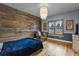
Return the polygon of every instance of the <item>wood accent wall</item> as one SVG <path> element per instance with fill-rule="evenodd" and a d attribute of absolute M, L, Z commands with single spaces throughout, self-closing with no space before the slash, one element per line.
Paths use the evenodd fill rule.
<path fill-rule="evenodd" d="M 40 18 L 37 17 L 30 14 L 29 13 L 20 11 L 15 9 L 11 7 L 5 6 L 7 5 L 0 4 L 0 42 L 2 42 L 10 40 L 14 40 L 27 37 L 30 35 L 30 36 L 34 36 L 32 35 L 36 32 L 34 31 L 23 31 L 26 30 L 26 27 L 24 26 L 34 23 L 39 27 L 36 28 L 40 29 L 40 22 L 41 22 Z"/>

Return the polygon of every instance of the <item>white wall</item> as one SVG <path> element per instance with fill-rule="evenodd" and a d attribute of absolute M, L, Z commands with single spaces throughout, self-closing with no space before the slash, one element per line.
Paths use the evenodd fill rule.
<path fill-rule="evenodd" d="M 64 33 L 73 33 L 71 34 L 75 33 L 75 28 L 77 26 L 75 26 L 78 22 L 79 24 L 79 10 L 74 11 L 70 12 L 57 15 L 53 16 L 48 17 L 47 21 L 48 19 L 48 21 L 53 20 L 54 20 L 54 17 L 57 16 L 58 19 L 62 19 L 62 16 L 64 16 Z M 74 30 L 72 31 L 70 31 L 66 30 L 66 20 L 70 20 L 68 19 L 73 19 L 74 21 Z"/>

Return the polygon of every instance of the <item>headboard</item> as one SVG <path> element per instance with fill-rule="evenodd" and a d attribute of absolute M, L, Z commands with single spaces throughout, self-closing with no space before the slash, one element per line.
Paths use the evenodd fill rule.
<path fill-rule="evenodd" d="M 15 40 L 17 40 L 23 38 L 30 37 L 34 37 L 35 31 L 25 31 L 27 32 L 23 32 L 11 33 L 4 34 L 2 35 L 1 33 L 0 38 L 0 42 L 10 41 Z"/>

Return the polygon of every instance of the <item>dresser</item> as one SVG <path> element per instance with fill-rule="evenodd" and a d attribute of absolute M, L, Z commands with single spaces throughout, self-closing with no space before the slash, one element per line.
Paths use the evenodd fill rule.
<path fill-rule="evenodd" d="M 74 45 L 72 47 L 75 52 L 79 54 L 79 35 L 72 35 L 73 41 L 72 45 Z"/>

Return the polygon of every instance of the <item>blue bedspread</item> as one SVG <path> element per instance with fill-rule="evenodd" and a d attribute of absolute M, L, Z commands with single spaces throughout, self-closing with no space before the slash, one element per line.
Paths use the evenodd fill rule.
<path fill-rule="evenodd" d="M 25 56 L 30 55 L 34 52 L 42 48 L 43 48 L 42 42 L 40 40 L 32 38 L 25 38 L 18 40 L 14 41 L 4 42 L 2 50 L 0 53 L 0 55 L 5 56 Z"/>

